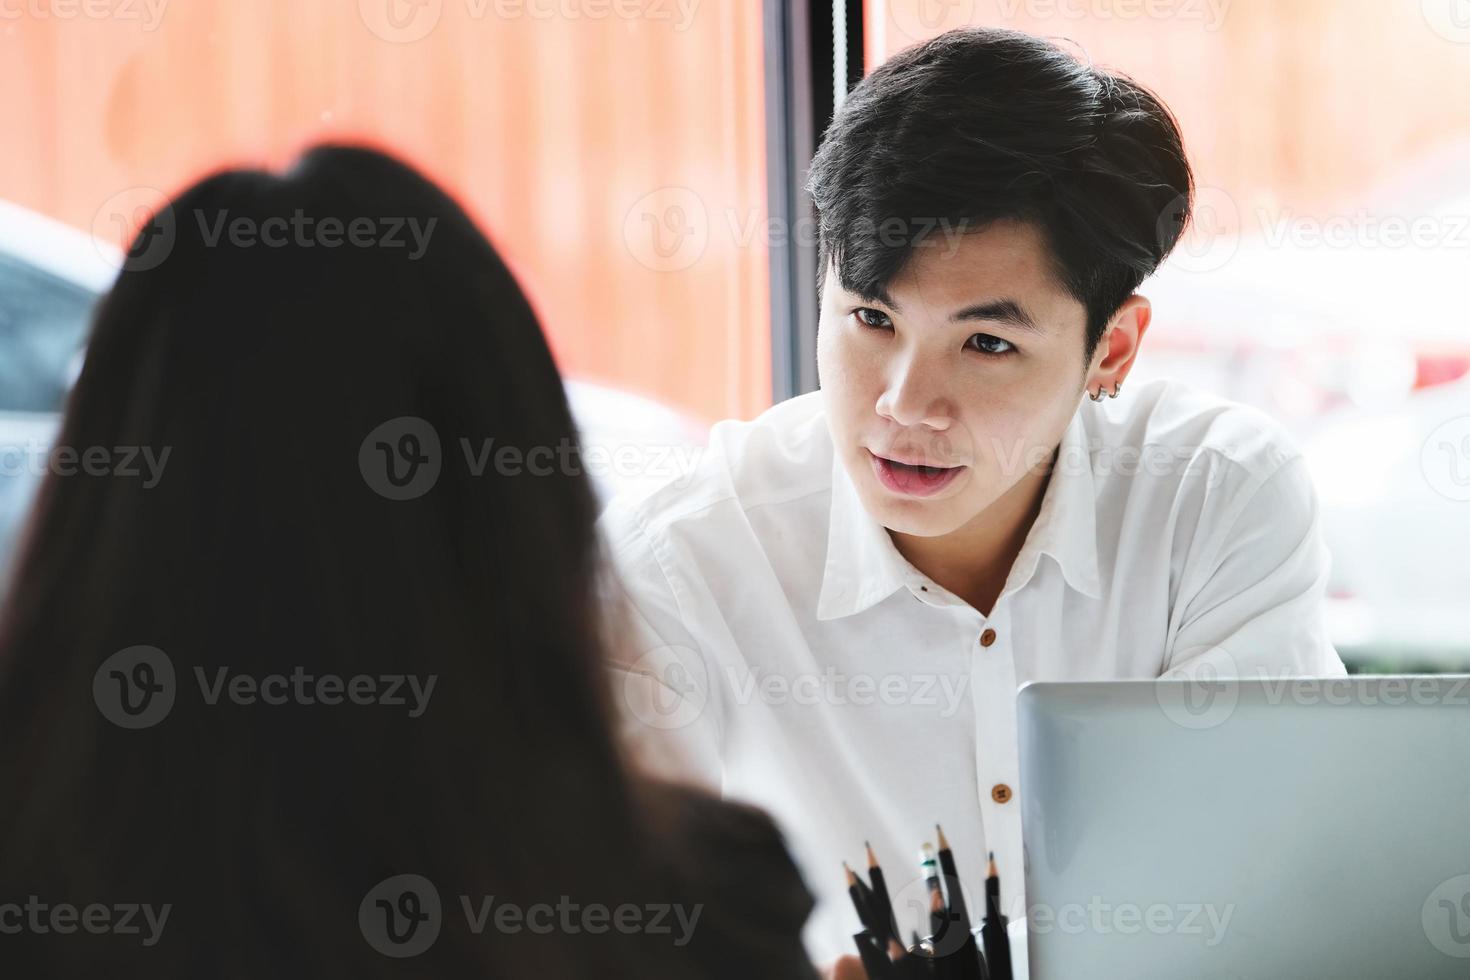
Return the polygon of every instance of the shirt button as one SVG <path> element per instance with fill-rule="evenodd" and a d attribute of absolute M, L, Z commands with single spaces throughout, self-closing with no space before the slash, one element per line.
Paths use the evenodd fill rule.
<path fill-rule="evenodd" d="M 988 628 L 982 632 L 980 639 L 980 643 L 982 647 L 989 647 L 996 641 L 996 633 L 994 629 Z"/>
<path fill-rule="evenodd" d="M 1003 783 L 993 785 L 991 793 L 993 801 L 1000 804 L 1008 802 L 1012 796 L 1012 791 L 1010 787 Z"/>

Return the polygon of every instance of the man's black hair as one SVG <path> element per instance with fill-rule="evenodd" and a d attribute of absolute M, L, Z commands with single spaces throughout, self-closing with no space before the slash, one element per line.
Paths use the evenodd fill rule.
<path fill-rule="evenodd" d="M 818 215 L 820 276 L 833 264 L 843 287 L 864 297 L 884 299 L 888 285 L 918 247 L 943 246 L 945 230 L 977 231 L 999 219 L 1031 222 L 1044 234 L 1056 279 L 1086 310 L 1085 363 L 1090 363 L 1109 319 L 1178 242 L 1192 209 L 1193 179 L 1176 119 L 1156 96 L 1129 78 L 1086 65 L 1046 40 L 1009 29 L 966 28 L 950 31 L 899 53 L 859 82 L 832 121 L 810 168 L 808 187 Z"/>

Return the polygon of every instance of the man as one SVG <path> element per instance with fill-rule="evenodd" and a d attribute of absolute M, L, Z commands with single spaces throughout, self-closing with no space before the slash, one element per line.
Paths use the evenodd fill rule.
<path fill-rule="evenodd" d="M 818 344 L 821 390 L 774 406 L 752 422 L 720 422 L 693 477 L 610 508 L 602 521 L 627 613 L 615 667 L 630 740 L 647 764 L 767 807 L 779 820 L 819 900 L 806 940 L 819 963 L 849 952 L 858 921 L 847 901 L 841 862 L 859 863 L 869 840 L 884 864 L 903 931 L 926 909 L 915 850 L 942 822 L 970 891 L 980 889 L 986 851 L 995 851 L 1011 919 L 1025 917 L 1015 690 L 1027 680 L 1153 678 L 1170 671 L 1213 676 L 1343 674 L 1320 614 L 1329 558 L 1319 533 L 1317 499 L 1300 451 L 1263 413 L 1167 382 L 1125 385 L 1152 319 L 1149 301 L 1134 292 L 1176 244 L 1188 215 L 1193 183 L 1176 122 L 1155 97 L 1127 79 L 1086 66 L 1042 40 L 1006 30 L 955 30 L 900 54 L 858 85 L 831 125 L 812 164 L 809 185 L 819 216 L 822 286 Z"/>

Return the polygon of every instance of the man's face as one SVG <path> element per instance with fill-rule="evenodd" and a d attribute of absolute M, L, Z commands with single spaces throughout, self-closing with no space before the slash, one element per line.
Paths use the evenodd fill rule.
<path fill-rule="evenodd" d="M 1083 395 L 1085 309 L 1052 278 L 1042 234 L 1032 225 L 1008 220 L 950 241 L 941 239 L 914 249 L 910 261 L 886 290 L 890 304 L 846 292 L 829 268 L 824 285 L 818 339 L 819 371 L 829 426 L 838 452 L 868 512 L 888 529 L 917 536 L 943 536 L 964 526 L 1034 470 L 1048 463 Z"/>

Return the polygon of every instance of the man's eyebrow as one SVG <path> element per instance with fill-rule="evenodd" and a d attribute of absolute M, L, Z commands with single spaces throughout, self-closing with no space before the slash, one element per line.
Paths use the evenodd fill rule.
<path fill-rule="evenodd" d="M 1028 333 L 1043 334 L 1047 332 L 1017 301 L 1007 298 L 971 305 L 951 315 L 951 322 L 960 322 L 978 320 L 1006 324 Z M 901 314 L 901 308 L 889 295 L 884 287 L 878 286 L 856 292 L 864 302 L 879 303 Z"/>
<path fill-rule="evenodd" d="M 863 302 L 878 303 L 899 312 L 899 305 L 892 300 L 885 287 L 880 285 L 869 288 L 855 288 L 850 291 L 856 294 Z"/>
<path fill-rule="evenodd" d="M 956 322 L 972 320 L 980 320 L 993 321 L 1009 325 L 1029 333 L 1042 334 L 1046 332 L 1019 303 L 1011 299 L 1001 299 L 967 307 L 953 314 L 950 319 Z"/>

